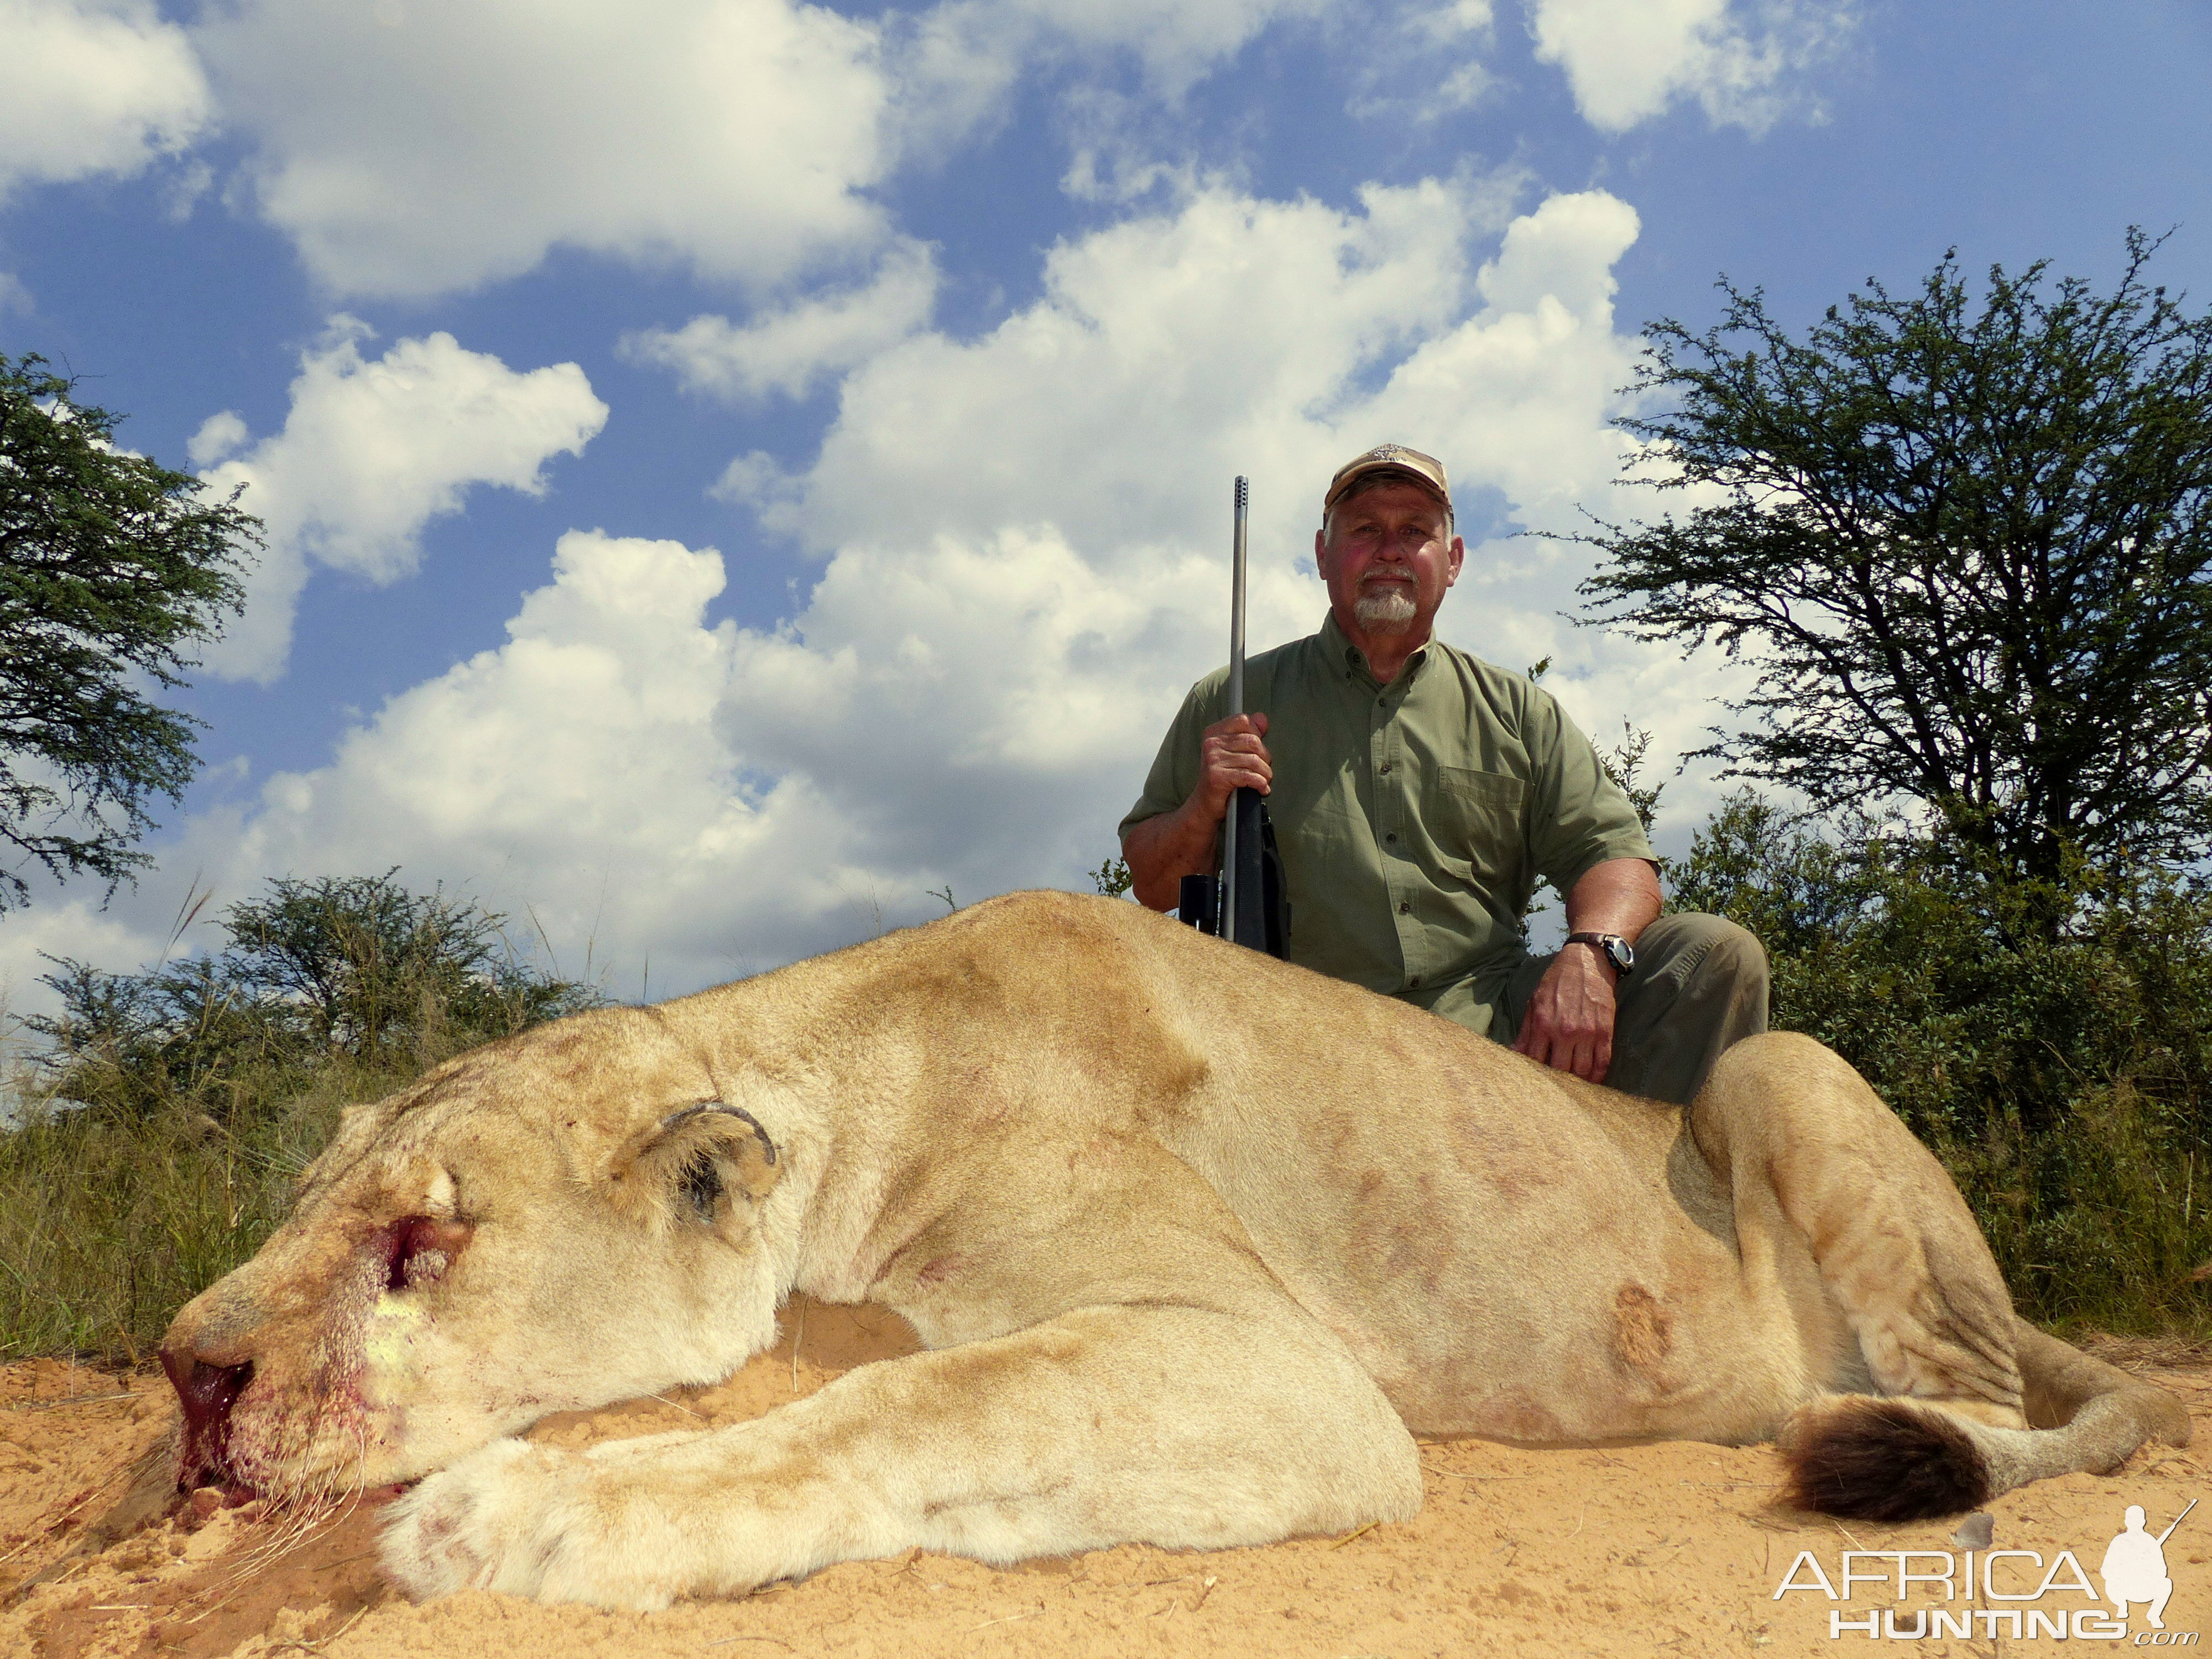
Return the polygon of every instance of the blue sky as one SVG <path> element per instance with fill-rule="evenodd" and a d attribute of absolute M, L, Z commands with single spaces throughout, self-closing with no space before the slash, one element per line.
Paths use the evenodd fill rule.
<path fill-rule="evenodd" d="M 1943 253 L 2111 279 L 2128 224 L 2172 231 L 2154 276 L 2212 299 L 2212 187 L 2204 167 L 2212 24 L 2195 3 L 1825 4 L 1802 0 L 981 0 L 833 9 L 770 0 L 245 0 L 198 8 L 112 0 L 0 0 L 0 349 L 44 353 L 128 421 L 125 443 L 246 493 L 272 531 L 249 605 L 184 700 L 206 722 L 202 778 L 147 846 L 159 861 L 134 890 L 52 885 L 0 922 L 0 986 L 16 1013 L 39 1006 L 41 951 L 126 969 L 159 953 L 185 891 L 248 897 L 269 875 L 381 872 L 476 894 L 619 996 L 684 990 L 929 915 L 947 882 L 963 902 L 1024 884 L 1087 885 L 1182 689 L 1222 655 L 1230 478 L 1254 478 L 1255 642 L 1309 630 L 1322 608 L 1309 554 L 1321 483 L 1340 459 L 1387 438 L 1441 454 L 1457 482 L 1471 570 L 1439 622 L 1445 636 L 1510 666 L 1554 656 L 1550 687 L 1601 738 L 1633 717 L 1668 758 L 1697 744 L 1729 671 L 1568 625 L 1582 555 L 1512 533 L 1636 511 L 1610 422 L 1647 319 L 1711 320 L 1722 270 L 1801 324 L 1870 276 L 1909 287 Z M 1660 840 L 1678 849 L 1716 797 L 1695 773 L 1668 783 Z"/>

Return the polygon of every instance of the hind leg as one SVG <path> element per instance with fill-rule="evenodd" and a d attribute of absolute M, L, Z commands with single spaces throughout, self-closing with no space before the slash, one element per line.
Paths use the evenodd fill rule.
<path fill-rule="evenodd" d="M 1847 1063 L 1809 1038 L 1779 1032 L 1747 1040 L 1728 1051 L 1690 1110 L 1690 1129 L 1705 1158 L 1730 1182 L 1747 1272 L 1762 1249 L 1784 1266 L 1796 1238 L 1804 1242 L 1826 1300 L 1839 1309 L 1877 1391 L 1923 1401 L 1992 1427 L 2024 1428 L 2022 1380 L 2009 1296 L 1974 1219 L 1946 1171 Z M 1818 1386 L 1848 1389 L 1855 1379 L 1817 1353 L 1812 1369 Z"/>

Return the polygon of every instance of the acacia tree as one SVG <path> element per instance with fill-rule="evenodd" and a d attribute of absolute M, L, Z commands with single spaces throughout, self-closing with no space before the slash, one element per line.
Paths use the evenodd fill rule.
<path fill-rule="evenodd" d="M 510 948 L 503 915 L 439 890 L 422 895 L 401 885 L 396 868 L 376 877 L 271 878 L 263 897 L 230 904 L 218 920 L 228 943 L 220 952 L 159 963 L 137 974 L 116 974 L 60 957 L 43 981 L 59 998 L 60 1015 L 30 1017 L 27 1027 L 50 1044 L 45 1058 L 51 1092 L 138 1119 L 179 1100 L 195 1101 L 222 1117 L 282 1104 L 305 1084 L 270 1089 L 268 1073 L 313 1076 L 339 1059 L 403 1075 L 450 1052 L 605 1003 L 595 987 L 564 980 Z"/>
<path fill-rule="evenodd" d="M 155 795 L 177 799 L 196 768 L 191 717 L 156 705 L 140 686 L 178 687 L 194 646 L 219 634 L 223 613 L 241 606 L 239 568 L 258 541 L 259 521 L 228 500 L 204 502 L 202 481 L 115 448 L 111 439 L 120 416 L 74 399 L 72 380 L 47 373 L 43 358 L 0 356 L 0 838 L 56 875 L 88 871 L 113 885 L 149 860 L 132 845 L 154 823 L 146 808 Z M 0 868 L 0 912 L 27 900 L 27 885 L 15 869 Z"/>
<path fill-rule="evenodd" d="M 2011 881 L 2056 884 L 2070 856 L 2187 860 L 2204 854 L 2212 785 L 2212 318 L 2192 318 L 2142 274 L 2157 244 L 2131 229 L 2124 276 L 2109 295 L 2073 277 L 2049 283 L 2043 262 L 2015 276 L 1993 266 L 1977 303 L 1952 252 L 1905 298 L 1872 281 L 1796 341 L 1766 313 L 1761 295 L 1723 282 L 1724 319 L 1703 334 L 1670 319 L 1651 325 L 1632 392 L 1660 409 L 1621 421 L 1668 473 L 1660 487 L 1723 493 L 1717 504 L 1582 538 L 1607 556 L 1583 588 L 1590 616 L 1637 636 L 1747 651 L 1759 671 L 1753 690 L 1730 710 L 1752 720 L 1699 752 L 1724 760 L 1725 774 L 1792 787 L 1820 807 L 1916 799 Z"/>

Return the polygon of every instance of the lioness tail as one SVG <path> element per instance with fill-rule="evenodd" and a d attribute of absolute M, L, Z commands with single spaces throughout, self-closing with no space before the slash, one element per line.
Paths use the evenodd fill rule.
<path fill-rule="evenodd" d="M 1788 1470 L 1785 1500 L 1802 1509 L 1850 1518 L 1896 1522 L 1929 1518 L 1983 1507 L 1995 1497 L 2033 1480 L 2074 1471 L 2110 1472 L 2148 1439 L 2185 1445 L 2191 1432 L 2187 1413 L 2173 1396 L 2075 1349 L 2015 1316 L 2015 1350 L 2024 1384 L 2028 1430 L 1991 1427 L 1928 1402 L 1899 1397 L 1838 1396 L 1802 1408 L 1781 1438 Z"/>

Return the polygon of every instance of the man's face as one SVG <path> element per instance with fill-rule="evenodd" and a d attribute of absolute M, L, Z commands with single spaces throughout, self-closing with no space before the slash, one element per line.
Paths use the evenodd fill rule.
<path fill-rule="evenodd" d="M 1431 493 L 1411 483 L 1385 483 L 1339 502 L 1323 529 L 1316 533 L 1316 558 L 1340 627 L 1355 635 L 1385 635 L 1425 629 L 1461 570 L 1465 550 L 1461 538 L 1449 534 L 1445 506 Z"/>

